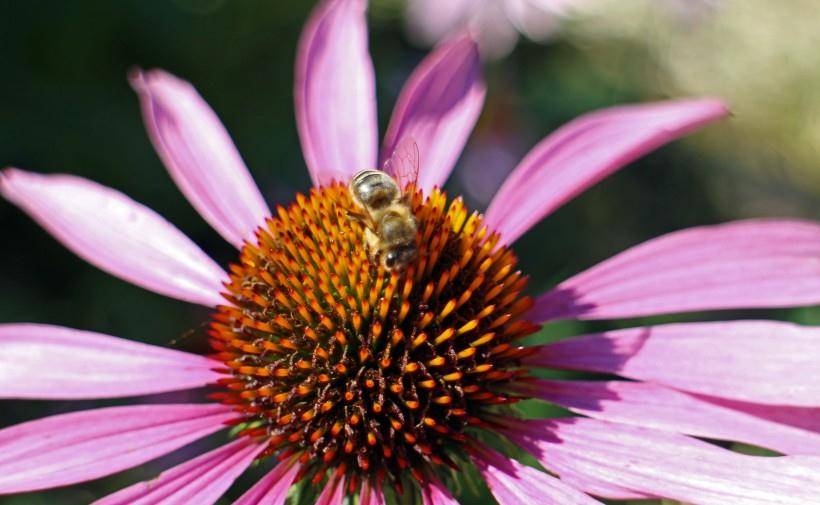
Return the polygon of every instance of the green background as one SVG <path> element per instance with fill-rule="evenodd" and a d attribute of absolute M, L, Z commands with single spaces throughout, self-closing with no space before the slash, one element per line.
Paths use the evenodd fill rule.
<path fill-rule="evenodd" d="M 177 191 L 151 147 L 141 122 L 137 101 L 125 79 L 133 66 L 163 68 L 192 82 L 222 118 L 270 205 L 289 202 L 295 192 L 308 190 L 309 180 L 298 145 L 292 102 L 293 63 L 297 39 L 312 2 L 244 0 L 117 1 L 34 2 L 1 2 L 0 32 L 0 163 L 41 172 L 66 172 L 84 176 L 120 190 L 163 214 L 224 265 L 236 253 L 213 232 Z M 533 294 L 634 244 L 671 230 L 751 216 L 820 216 L 815 188 L 790 175 L 797 164 L 778 154 L 778 146 L 746 141 L 744 117 L 739 116 L 661 149 L 600 184 L 541 223 L 516 244 L 523 270 L 531 275 Z M 487 64 L 488 101 L 466 154 L 447 187 L 451 194 L 465 193 L 470 204 L 482 210 L 493 187 L 529 147 L 558 126 L 589 110 L 623 103 L 665 98 L 686 93 L 675 85 L 652 50 L 653 39 L 575 37 L 571 24 L 564 36 L 544 45 L 523 42 L 508 59 Z M 198 327 L 208 318 L 206 309 L 164 298 L 109 276 L 73 256 L 9 203 L 0 202 L 0 322 L 31 321 L 69 326 L 192 351 L 205 349 Z M 407 42 L 397 2 L 381 1 L 371 7 L 371 50 L 376 68 L 380 126 L 383 131 L 402 83 L 427 51 Z M 0 498 L 1 504 L 84 504 L 187 459 L 225 438 L 218 436 L 141 467 L 89 483 L 46 492 Z M 820 324 L 820 311 L 814 309 L 739 311 L 593 324 L 566 323 L 545 328 L 535 339 L 545 341 L 595 329 L 634 325 L 650 321 L 768 317 Z M 5 401 L 0 404 L 0 427 L 52 414 L 101 406 L 134 403 L 127 401 Z M 493 503 L 480 483 L 469 477 L 458 485 L 465 503 Z M 254 468 L 225 496 L 224 503 L 238 496 L 263 470 Z M 749 169 L 750 152 L 763 149 L 772 170 Z M 194 401 L 201 397 L 195 393 L 161 395 L 159 401 Z M 545 413 L 543 406 L 529 405 L 525 411 Z"/>

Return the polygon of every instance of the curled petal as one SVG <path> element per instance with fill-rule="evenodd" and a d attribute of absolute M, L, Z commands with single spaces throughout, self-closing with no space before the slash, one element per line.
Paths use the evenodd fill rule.
<path fill-rule="evenodd" d="M 537 298 L 530 317 L 539 321 L 568 318 L 587 319 L 623 318 L 690 311 L 739 308 L 789 307 L 820 303 L 820 225 L 809 221 L 771 219 L 741 221 L 720 225 L 691 228 L 662 236 L 632 248 L 560 284 L 553 290 Z"/>
<path fill-rule="evenodd" d="M 820 328 L 773 321 L 734 321 L 723 322 L 672 324 L 619 330 L 571 338 L 542 347 L 528 362 L 533 365 L 617 374 L 629 378 L 653 382 L 700 394 L 755 403 L 809 407 L 820 407 L 820 368 L 817 364 L 820 359 Z"/>
<path fill-rule="evenodd" d="M 360 170 L 376 167 L 377 141 L 377 126 L 374 70 L 368 50 L 366 15 L 367 2 L 363 0 L 323 0 L 311 15 L 299 42 L 295 75 L 295 98 L 296 120 L 305 160 L 315 186 L 326 185 L 333 181 L 347 181 Z"/>
<path fill-rule="evenodd" d="M 509 420 L 504 429 L 505 435 L 526 449 L 545 465 L 550 461 L 559 460 L 577 473 L 624 488 L 661 497 L 705 505 L 796 505 L 813 502 L 820 491 L 820 458 L 813 456 L 758 457 L 738 454 L 683 435 L 591 419 L 566 418 L 544 421 L 529 421 Z"/>
<path fill-rule="evenodd" d="M 699 100 L 680 100 L 618 107 L 601 110 L 580 117 L 564 126 L 535 146 L 513 171 L 495 196 L 486 213 L 486 223 L 490 229 L 498 231 L 506 243 L 510 244 L 550 213 L 601 180 L 648 152 L 670 141 L 685 135 L 728 114 L 726 106 L 718 100 L 703 99 Z"/>
<path fill-rule="evenodd" d="M 56 326 L 33 324 L 0 324 L 0 398 L 63 399 L 84 399 L 111 398 L 159 393 L 201 387 L 217 380 L 222 376 L 212 370 L 222 365 L 205 357 L 126 340 L 106 335 Z"/>
<path fill-rule="evenodd" d="M 593 418 L 713 439 L 742 442 L 775 450 L 790 455 L 820 455 L 820 408 L 807 409 L 728 402 L 719 399 L 686 393 L 649 383 L 618 381 L 569 381 L 539 380 L 526 384 L 526 391 L 533 396 Z M 813 419 L 814 426 L 806 425 Z"/>
<path fill-rule="evenodd" d="M 58 240 L 83 259 L 109 273 L 141 287 L 173 298 L 209 306 L 221 304 L 220 292 L 227 275 L 185 235 L 158 214 L 119 192 L 82 178 L 68 175 L 42 175 L 15 169 L 6 169 L 0 175 L 0 192 L 7 199 L 21 208 Z"/>
<path fill-rule="evenodd" d="M 546 505 L 586 505 L 600 503 L 595 500 L 555 478 L 532 467 L 527 466 L 488 448 L 482 448 L 473 459 L 480 473 L 500 505 L 517 505 L 525 503 L 538 503 Z"/>
<path fill-rule="evenodd" d="M 130 76 L 132 86 L 139 96 L 145 125 L 154 147 L 177 185 L 189 201 L 206 221 L 231 244 L 241 248 L 244 239 L 251 240 L 257 227 L 263 224 L 270 211 L 226 130 L 214 112 L 189 83 L 160 70 L 145 72 L 137 71 Z"/>
<path fill-rule="evenodd" d="M 191 405 L 143 405 L 105 408 L 53 416 L 17 425 L 0 430 L 0 495 L 52 488 L 91 480 L 130 468 L 166 454 L 223 428 L 225 423 L 235 417 L 228 407 L 216 404 Z"/>
<path fill-rule="evenodd" d="M 405 137 L 412 137 L 418 143 L 420 154 L 420 168 L 417 185 L 427 193 L 435 186 L 441 187 L 451 172 L 477 120 L 482 108 L 486 91 L 481 74 L 481 67 L 475 42 L 465 35 L 443 43 L 430 53 L 409 78 L 399 97 L 385 136 L 382 159 L 387 159 Z"/>
<path fill-rule="evenodd" d="M 241 438 L 191 460 L 167 470 L 152 480 L 141 482 L 96 501 L 93 505 L 151 505 L 184 504 L 209 505 L 216 502 L 220 497 L 266 447 L 264 443 L 257 443 L 247 438 Z"/>
<path fill-rule="evenodd" d="M 290 488 L 302 465 L 297 462 L 298 456 L 292 456 L 292 457 L 278 464 L 267 474 L 237 500 L 233 505 L 282 505 L 287 497 Z"/>

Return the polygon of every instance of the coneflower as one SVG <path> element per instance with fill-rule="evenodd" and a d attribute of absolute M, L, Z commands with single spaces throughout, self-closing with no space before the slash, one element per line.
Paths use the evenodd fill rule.
<path fill-rule="evenodd" d="M 236 426 L 234 441 L 98 501 L 103 504 L 214 503 L 255 460 L 271 468 L 236 504 L 282 504 L 294 482 L 315 487 L 320 504 L 340 504 L 346 496 L 366 505 L 384 504 L 390 496 L 420 496 L 425 504 L 455 504 L 446 483 L 468 464 L 479 471 L 499 503 L 596 503 L 592 496 L 623 499 L 661 497 L 706 504 L 811 503 L 820 494 L 819 373 L 815 358 L 820 330 L 771 321 L 681 324 L 629 329 L 577 337 L 544 346 L 523 346 L 520 340 L 556 318 L 605 319 L 722 308 L 799 306 L 820 303 L 820 225 L 796 220 L 755 220 L 675 232 L 640 245 L 564 282 L 534 300 L 525 294 L 527 276 L 517 269 L 513 243 L 545 215 L 642 154 L 727 114 L 719 100 L 686 100 L 615 108 L 583 116 L 544 140 L 516 167 L 483 216 L 440 191 L 479 114 L 485 95 L 475 43 L 464 37 L 440 45 L 415 71 L 400 96 L 384 142 L 382 160 L 409 136 L 417 141 L 422 158 L 419 180 L 403 189 L 418 224 L 417 259 L 404 270 L 389 272 L 370 256 L 347 184 L 359 169 L 378 166 L 373 74 L 368 52 L 363 0 L 328 0 L 313 13 L 300 44 L 296 75 L 296 120 L 314 188 L 271 213 L 219 120 L 189 84 L 160 71 L 133 74 L 151 140 L 182 192 L 213 228 L 240 251 L 227 274 L 169 222 L 118 192 L 70 175 L 39 175 L 12 168 L 1 173 L 0 190 L 75 253 L 108 272 L 155 292 L 211 307 L 211 356 L 197 356 L 80 330 L 33 324 L 0 324 L 0 396 L 7 398 L 88 399 L 134 396 L 209 386 L 212 403 L 110 407 L 49 417 L 0 430 L 0 495 L 84 482 L 142 464 L 229 426 Z M 527 397 L 547 400 L 580 415 L 562 419 L 520 419 L 506 406 Z M 535 368 L 573 369 L 619 375 L 633 380 L 569 381 L 535 379 Z M 481 442 L 492 434 L 534 455 L 547 471 L 525 465 Z M 698 438 L 738 441 L 773 449 L 785 456 L 759 458 L 728 451 Z"/>

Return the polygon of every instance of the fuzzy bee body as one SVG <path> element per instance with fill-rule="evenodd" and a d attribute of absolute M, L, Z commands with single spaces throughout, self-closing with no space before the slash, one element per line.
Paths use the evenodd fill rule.
<path fill-rule="evenodd" d="M 381 264 L 389 271 L 402 270 L 415 260 L 418 254 L 416 242 L 417 224 L 409 204 L 396 180 L 384 171 L 370 169 L 359 172 L 350 180 L 349 189 L 354 201 L 360 208 L 364 216 L 365 232 L 365 244 L 371 257 L 380 257 Z"/>

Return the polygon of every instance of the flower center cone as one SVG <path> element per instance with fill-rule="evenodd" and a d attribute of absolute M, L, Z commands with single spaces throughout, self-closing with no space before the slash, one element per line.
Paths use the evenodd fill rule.
<path fill-rule="evenodd" d="M 499 406 L 522 398 L 507 391 L 526 374 L 519 361 L 529 352 L 514 342 L 540 328 L 521 317 L 532 305 L 531 298 L 522 294 L 528 279 L 515 269 L 517 258 L 511 250 L 498 244 L 498 235 L 488 232 L 479 213 L 468 214 L 461 199 L 449 201 L 437 188 L 425 199 L 420 191 L 408 187 L 409 201 L 418 223 L 418 258 L 404 272 L 389 272 L 367 254 L 363 224 L 349 215 L 356 207 L 346 186 L 336 184 L 299 195 L 290 207 L 281 207 L 257 232 L 257 243 L 243 247 L 239 263 L 231 266 L 230 282 L 211 324 L 212 345 L 233 376 L 220 382 L 227 389 L 213 396 L 244 413 L 244 435 L 270 439 L 266 453 L 285 457 L 299 453 L 304 476 L 320 481 L 329 469 L 346 476 L 354 487 L 357 479 L 389 479 L 399 488 L 407 471 L 420 481 L 438 465 L 456 466 L 448 454 L 461 453 L 470 440 L 464 430 L 485 425 Z"/>

